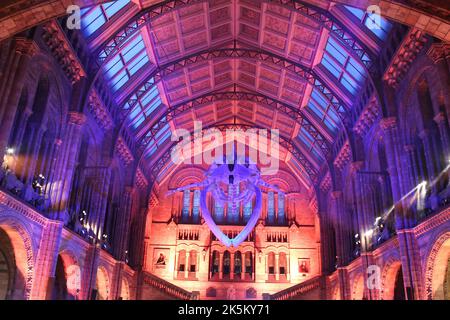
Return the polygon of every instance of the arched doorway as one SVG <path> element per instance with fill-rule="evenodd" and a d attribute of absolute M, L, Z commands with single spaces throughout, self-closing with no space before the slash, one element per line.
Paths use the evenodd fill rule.
<path fill-rule="evenodd" d="M 354 279 L 353 284 L 352 296 L 352 300 L 363 300 L 364 298 L 364 278 L 361 274 Z"/>
<path fill-rule="evenodd" d="M 380 299 L 385 300 L 393 300 L 401 298 L 401 294 L 400 289 L 403 285 L 403 278 L 399 279 L 400 275 L 402 278 L 401 262 L 396 258 L 388 262 L 385 267 L 383 274 L 383 288 Z M 404 287 L 403 290 L 403 297 L 404 295 Z"/>
<path fill-rule="evenodd" d="M 7 235 L 4 231 L 0 229 L 0 300 L 6 300 L 11 298 L 11 292 L 13 287 L 15 274 L 14 250 L 10 241 Z"/>
<path fill-rule="evenodd" d="M 405 297 L 405 291 L 403 279 L 403 274 L 401 266 L 397 271 L 395 279 L 394 288 L 394 294 L 393 299 L 396 300 L 406 300 Z"/>
<path fill-rule="evenodd" d="M 58 256 L 57 263 L 55 272 L 55 276 L 53 289 L 52 294 L 52 300 L 67 300 L 69 299 L 69 295 L 67 287 L 67 280 L 64 265 L 64 263 L 61 256 L 59 254 Z"/>
<path fill-rule="evenodd" d="M 130 290 L 128 281 L 126 278 L 122 278 L 121 285 L 121 292 L 120 296 L 121 300 L 130 300 Z"/>
<path fill-rule="evenodd" d="M 96 284 L 96 300 L 108 300 L 109 298 L 109 279 L 107 271 L 102 267 L 99 267 L 97 271 Z"/>
<path fill-rule="evenodd" d="M 448 232 L 439 237 L 437 241 L 433 245 L 427 260 L 426 273 L 426 282 L 427 298 L 435 300 L 450 300 L 449 284 L 450 280 L 450 266 L 449 268 L 450 260 L 450 232 Z"/>
<path fill-rule="evenodd" d="M 31 250 L 27 250 L 21 232 L 26 232 L 19 228 L 21 227 L 2 224 L 4 225 L 0 225 L 0 300 L 19 300 L 28 299 L 30 298 L 33 276 L 32 255 Z M 29 241 L 28 237 L 25 241 Z"/>

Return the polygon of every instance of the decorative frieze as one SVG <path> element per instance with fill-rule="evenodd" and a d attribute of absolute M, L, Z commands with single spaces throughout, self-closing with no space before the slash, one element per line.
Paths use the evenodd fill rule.
<path fill-rule="evenodd" d="M 147 179 L 144 174 L 140 168 L 138 168 L 136 172 L 135 181 L 137 186 L 141 189 L 145 189 L 148 185 L 149 183 Z"/>
<path fill-rule="evenodd" d="M 114 124 L 113 120 L 109 112 L 105 106 L 102 101 L 98 96 L 96 92 L 93 92 L 89 97 L 89 109 L 95 120 L 99 125 L 102 128 L 107 131 L 113 128 Z"/>
<path fill-rule="evenodd" d="M 86 76 L 86 75 L 81 64 L 71 48 L 63 32 L 59 26 L 56 21 L 51 21 L 43 26 L 43 32 L 42 37 L 45 43 L 48 47 L 56 60 L 60 65 L 62 69 L 72 83 L 78 82 L 81 78 Z"/>
<path fill-rule="evenodd" d="M 350 145 L 348 141 L 346 141 L 339 152 L 334 162 L 335 167 L 341 170 L 351 161 L 351 150 Z"/>
<path fill-rule="evenodd" d="M 440 61 L 444 59 L 450 59 L 450 44 L 448 43 L 433 43 L 427 53 L 428 56 L 434 63 L 438 63 Z"/>
<path fill-rule="evenodd" d="M 409 70 L 412 63 L 423 48 L 427 40 L 425 36 L 425 33 L 417 29 L 411 29 L 403 41 L 403 42 L 394 57 L 383 79 L 391 86 L 395 88 L 401 81 Z"/>
<path fill-rule="evenodd" d="M 359 136 L 364 137 L 365 135 L 370 129 L 380 116 L 380 111 L 379 106 L 375 99 L 372 99 L 368 104 L 361 114 L 354 126 L 353 131 L 357 133 Z"/>
<path fill-rule="evenodd" d="M 327 173 L 323 179 L 322 180 L 321 185 L 320 183 L 320 188 L 324 193 L 328 192 L 331 188 L 332 183 L 331 180 L 331 176 L 329 172 L 327 172 Z"/>
<path fill-rule="evenodd" d="M 118 137 L 115 148 L 118 155 L 125 165 L 126 166 L 130 165 L 135 159 L 131 151 L 128 147 L 125 141 L 122 137 Z"/>

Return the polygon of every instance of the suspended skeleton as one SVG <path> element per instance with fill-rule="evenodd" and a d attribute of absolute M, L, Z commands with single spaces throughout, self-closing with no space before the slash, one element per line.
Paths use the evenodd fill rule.
<path fill-rule="evenodd" d="M 242 242 L 246 239 L 255 226 L 260 216 L 262 205 L 262 196 L 260 187 L 264 187 L 275 191 L 282 195 L 282 191 L 277 187 L 267 183 L 262 180 L 260 172 L 256 165 L 251 163 L 247 157 L 238 162 L 236 158 L 231 163 L 227 164 L 226 161 L 221 162 L 215 161 L 205 174 L 205 179 L 201 182 L 192 184 L 172 190 L 167 194 L 170 195 L 180 191 L 196 188 L 201 188 L 200 203 L 203 217 L 213 233 L 220 241 L 228 247 L 233 246 L 237 247 Z M 256 197 L 255 205 L 249 220 L 243 230 L 235 237 L 231 239 L 223 233 L 214 221 L 210 213 L 206 204 L 206 196 L 209 191 L 217 203 L 222 206 L 226 203 L 230 204 L 232 208 L 237 208 L 240 203 L 249 203 L 255 195 Z M 229 186 L 243 186 L 242 191 L 238 194 L 231 192 L 225 193 L 221 186 L 225 184 Z"/>

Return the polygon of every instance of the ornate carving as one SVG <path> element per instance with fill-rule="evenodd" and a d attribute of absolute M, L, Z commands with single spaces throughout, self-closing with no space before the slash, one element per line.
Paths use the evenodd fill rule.
<path fill-rule="evenodd" d="M 131 151 L 128 147 L 125 141 L 121 136 L 117 140 L 115 148 L 116 148 L 116 152 L 125 165 L 126 167 L 130 164 L 135 160 L 133 155 Z"/>
<path fill-rule="evenodd" d="M 331 188 L 332 183 L 331 178 L 331 176 L 329 172 L 328 172 L 322 180 L 321 185 L 320 183 L 320 188 L 324 193 L 328 192 Z"/>
<path fill-rule="evenodd" d="M 139 167 L 136 172 L 135 178 L 136 184 L 140 189 L 144 189 L 147 187 L 149 183 L 143 172 Z"/>
<path fill-rule="evenodd" d="M 393 59 L 384 78 L 391 87 L 396 87 L 404 77 L 409 70 L 412 63 L 424 46 L 427 41 L 425 33 L 417 29 L 412 29 L 405 38 Z"/>
<path fill-rule="evenodd" d="M 436 257 L 443 244 L 449 239 L 450 239 L 450 232 L 447 232 L 438 239 L 434 244 L 428 256 L 427 260 L 425 276 L 426 297 L 429 301 L 433 299 L 433 290 L 432 283 L 433 273 L 435 266 L 434 267 Z"/>
<path fill-rule="evenodd" d="M 38 53 L 39 52 L 39 48 L 36 43 L 32 40 L 24 38 L 16 38 L 14 39 L 15 43 L 15 51 L 19 54 L 27 55 L 31 57 Z"/>
<path fill-rule="evenodd" d="M 429 57 L 434 63 L 438 63 L 440 61 L 444 59 L 449 59 L 450 57 L 450 44 L 446 43 L 433 43 L 427 53 Z"/>
<path fill-rule="evenodd" d="M 390 130 L 388 129 L 393 129 L 397 127 L 397 119 L 394 117 L 390 117 L 388 118 L 383 118 L 380 122 L 380 126 L 383 131 Z"/>
<path fill-rule="evenodd" d="M 76 125 L 81 126 L 85 123 L 87 118 L 86 117 L 83 113 L 72 111 L 74 112 L 69 112 L 69 118 L 68 122 L 71 124 L 75 124 Z"/>
<path fill-rule="evenodd" d="M 339 152 L 334 162 L 335 167 L 341 170 L 350 162 L 351 158 L 351 154 L 350 145 L 348 141 L 346 141 Z"/>
<path fill-rule="evenodd" d="M 353 130 L 355 132 L 362 137 L 368 132 L 377 119 L 379 119 L 380 115 L 380 111 L 379 106 L 376 100 L 371 100 L 366 107 L 362 112 L 359 118 L 355 124 Z"/>
<path fill-rule="evenodd" d="M 74 53 L 64 34 L 60 28 L 56 21 L 51 21 L 43 26 L 43 34 L 42 36 L 45 43 L 49 48 L 54 57 L 68 77 L 73 84 L 77 81 L 82 77 L 86 76 L 82 66 L 77 57 Z"/>
<path fill-rule="evenodd" d="M 94 91 L 89 97 L 89 109 L 97 123 L 104 129 L 107 130 L 111 129 L 114 125 L 113 119 L 112 118 L 109 112 L 105 106 L 104 105 L 102 101 L 98 96 L 96 92 Z"/>

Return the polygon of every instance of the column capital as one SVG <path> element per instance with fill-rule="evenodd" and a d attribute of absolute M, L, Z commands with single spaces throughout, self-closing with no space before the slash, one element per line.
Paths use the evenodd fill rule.
<path fill-rule="evenodd" d="M 433 118 L 435 122 L 439 125 L 446 122 L 446 118 L 444 113 L 442 112 L 440 112 Z"/>
<path fill-rule="evenodd" d="M 446 43 L 433 43 L 430 48 L 427 52 L 427 56 L 435 63 L 437 63 L 447 58 L 450 58 L 450 44 Z"/>
<path fill-rule="evenodd" d="M 16 38 L 14 39 L 15 43 L 15 48 L 16 53 L 26 55 L 32 57 L 40 51 L 38 50 L 40 50 L 38 46 L 33 40 L 25 38 Z"/>
<path fill-rule="evenodd" d="M 393 129 L 397 127 L 397 118 L 395 117 L 387 117 L 389 118 L 385 118 L 381 119 L 380 124 L 381 129 L 385 131 L 391 129 Z"/>
<path fill-rule="evenodd" d="M 79 112 L 71 111 L 73 112 L 69 112 L 69 118 L 68 122 L 71 124 L 79 125 L 80 126 L 84 124 L 86 122 L 87 118 L 85 114 Z"/>
<path fill-rule="evenodd" d="M 415 151 L 416 150 L 416 146 L 414 145 L 410 144 L 408 145 L 404 145 L 404 151 L 410 153 Z"/>
<path fill-rule="evenodd" d="M 341 195 L 343 194 L 342 191 L 332 191 L 330 194 L 332 199 L 335 200 L 343 196 Z"/>
<path fill-rule="evenodd" d="M 355 161 L 350 164 L 350 170 L 352 174 L 357 173 L 355 172 L 359 170 L 364 166 L 364 162 L 362 161 Z"/>

